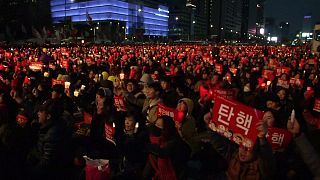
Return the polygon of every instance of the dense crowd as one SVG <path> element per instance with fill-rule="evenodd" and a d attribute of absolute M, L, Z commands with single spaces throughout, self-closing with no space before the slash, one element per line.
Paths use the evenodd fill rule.
<path fill-rule="evenodd" d="M 271 179 L 320 179 L 319 139 L 320 117 L 320 104 L 319 57 L 311 53 L 307 47 L 231 45 L 153 45 L 109 46 L 94 45 L 90 46 L 56 47 L 0 47 L 0 179 L 152 179 L 156 180 L 195 179 L 240 179 L 244 180 Z M 255 127 L 259 131 L 253 149 L 240 146 L 207 126 L 216 112 L 212 111 L 215 102 L 209 93 L 200 93 L 201 89 L 210 92 L 214 90 L 233 90 L 233 100 L 264 112 L 263 117 Z M 267 140 L 266 135 L 270 127 L 285 129 L 294 136 L 287 147 L 273 148 Z M 182 121 L 177 123 L 171 116 L 157 114 L 159 104 L 164 107 L 175 109 L 182 113 Z M 292 110 L 295 110 L 295 116 L 291 118 Z"/>

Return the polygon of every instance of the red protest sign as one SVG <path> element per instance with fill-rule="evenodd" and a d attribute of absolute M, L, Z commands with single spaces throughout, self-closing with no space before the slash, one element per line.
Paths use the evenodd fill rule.
<path fill-rule="evenodd" d="M 177 110 L 172 108 L 167 107 L 162 104 L 158 104 L 157 112 L 157 116 L 159 117 L 164 115 L 169 116 L 174 119 L 177 128 L 181 126 L 180 125 L 184 117 L 184 116 L 183 112 Z"/>
<path fill-rule="evenodd" d="M 299 79 L 291 78 L 289 84 L 290 82 L 290 86 L 291 85 L 303 86 L 304 82 L 304 80 Z"/>
<path fill-rule="evenodd" d="M 212 91 L 214 100 L 216 97 L 220 97 L 225 99 L 229 99 L 231 100 L 236 98 L 236 92 L 234 90 L 230 89 L 213 89 Z"/>
<path fill-rule="evenodd" d="M 29 66 L 29 68 L 33 71 L 40 71 L 42 69 L 43 63 L 41 62 L 31 62 Z"/>
<path fill-rule="evenodd" d="M 86 112 L 84 112 L 83 115 L 84 123 L 87 124 L 91 124 L 92 119 L 92 115 Z"/>
<path fill-rule="evenodd" d="M 62 63 L 62 68 L 68 69 L 69 68 L 69 64 L 68 60 L 63 60 Z"/>
<path fill-rule="evenodd" d="M 290 70 L 290 68 L 288 67 L 280 67 L 276 68 L 276 76 L 279 76 L 284 73 L 287 74 L 289 74 Z"/>
<path fill-rule="evenodd" d="M 292 138 L 292 134 L 287 130 L 286 129 L 274 128 L 269 128 L 266 137 L 267 137 L 267 141 L 272 145 L 272 149 L 279 149 L 286 148 L 289 144 Z"/>
<path fill-rule="evenodd" d="M 285 81 L 285 80 L 278 79 L 277 86 L 279 86 L 284 88 L 289 89 L 289 81 Z"/>
<path fill-rule="evenodd" d="M 215 64 L 215 71 L 220 74 L 224 73 L 223 72 L 223 68 L 222 64 Z"/>
<path fill-rule="evenodd" d="M 314 103 L 314 105 L 313 110 L 319 112 L 320 112 L 320 99 L 316 99 Z"/>
<path fill-rule="evenodd" d="M 252 149 L 256 140 L 258 132 L 256 128 L 256 124 L 261 120 L 263 116 L 263 112 L 257 110 L 232 100 L 227 100 L 220 97 L 216 97 L 215 102 L 213 109 L 213 113 L 212 122 L 209 123 L 209 127 L 213 130 L 221 134 L 240 145 L 248 148 Z"/>
<path fill-rule="evenodd" d="M 62 80 L 52 79 L 52 87 L 57 84 L 65 85 L 65 81 Z"/>
<path fill-rule="evenodd" d="M 236 68 L 229 68 L 229 70 L 234 74 L 232 75 L 236 75 L 237 74 L 237 70 L 239 69 Z"/>
<path fill-rule="evenodd" d="M 114 104 L 118 112 L 119 111 L 126 111 L 126 106 L 124 102 L 125 102 L 124 99 L 124 97 L 122 96 L 114 96 Z"/>
<path fill-rule="evenodd" d="M 263 70 L 262 73 L 262 77 L 264 77 L 264 78 L 269 80 L 272 81 L 273 81 L 274 77 L 273 72 L 272 70 Z"/>
<path fill-rule="evenodd" d="M 114 133 L 115 135 L 115 129 L 114 125 L 115 126 L 113 122 L 113 125 L 108 125 L 110 124 L 105 123 L 105 137 L 106 139 L 114 144 L 115 144 Z"/>

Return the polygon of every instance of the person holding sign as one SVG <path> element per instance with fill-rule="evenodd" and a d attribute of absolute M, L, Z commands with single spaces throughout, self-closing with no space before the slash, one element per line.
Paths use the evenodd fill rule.
<path fill-rule="evenodd" d="M 298 150 L 304 162 L 308 167 L 311 172 L 314 176 L 313 178 L 316 179 L 320 179 L 320 157 L 310 142 L 305 135 L 301 132 L 300 125 L 295 117 L 292 122 L 290 119 L 287 124 L 287 127 L 290 132 L 294 135 L 294 140 L 295 144 L 298 148 Z"/>
<path fill-rule="evenodd" d="M 229 167 L 226 173 L 229 180 L 238 179 L 244 179 L 242 180 L 251 179 L 256 179 L 267 180 L 272 179 L 274 172 L 275 167 L 274 160 L 271 147 L 268 143 L 266 139 L 267 127 L 265 123 L 261 120 L 256 125 L 258 132 L 258 138 L 254 146 L 252 151 L 245 147 L 236 145 L 224 137 L 221 136 L 217 133 L 212 131 L 210 137 L 201 139 L 204 142 L 208 142 L 213 145 L 213 148 L 226 159 L 229 163 Z M 210 113 L 208 113 L 205 118 L 208 119 L 208 116 L 210 116 Z"/>

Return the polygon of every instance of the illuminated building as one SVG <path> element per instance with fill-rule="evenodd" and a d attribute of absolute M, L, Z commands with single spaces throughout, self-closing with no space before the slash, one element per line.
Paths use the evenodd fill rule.
<path fill-rule="evenodd" d="M 125 23 L 126 34 L 133 34 L 136 29 L 142 29 L 145 36 L 168 36 L 168 27 L 169 11 L 167 6 L 162 5 L 158 5 L 158 7 L 148 7 L 147 4 L 124 1 L 122 0 L 93 0 L 89 1 L 77 0 L 51 0 L 51 12 L 54 25 L 64 22 L 67 18 L 73 23 L 79 23 L 86 22 L 88 18 L 92 19 L 92 22 L 109 21 L 116 21 Z"/>

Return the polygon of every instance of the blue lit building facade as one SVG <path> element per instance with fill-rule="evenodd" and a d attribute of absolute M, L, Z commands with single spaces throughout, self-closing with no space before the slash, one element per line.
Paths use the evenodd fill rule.
<path fill-rule="evenodd" d="M 169 12 L 168 7 L 163 5 L 159 5 L 157 9 L 145 6 L 138 4 L 129 3 L 123 0 L 92 0 L 88 1 L 66 0 L 51 0 L 51 13 L 54 25 L 65 21 L 66 18 L 69 18 L 73 23 L 77 23 L 86 22 L 88 15 L 91 17 L 93 22 L 106 21 L 116 21 L 125 22 L 126 26 L 126 34 L 130 34 L 134 33 L 136 29 L 143 29 L 143 34 L 147 36 L 168 36 L 168 26 Z"/>

